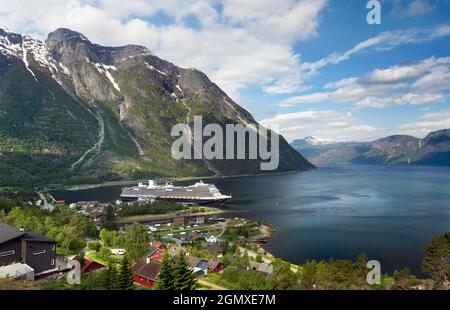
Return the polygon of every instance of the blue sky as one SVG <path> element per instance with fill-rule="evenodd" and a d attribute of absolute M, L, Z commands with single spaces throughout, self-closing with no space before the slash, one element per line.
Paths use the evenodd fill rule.
<path fill-rule="evenodd" d="M 278 125 L 282 134 L 289 140 L 310 135 L 327 139 L 367 141 L 393 134 L 410 134 L 421 137 L 433 130 L 450 127 L 450 0 L 381 0 L 382 21 L 380 25 L 369 25 L 366 21 L 367 9 L 365 0 L 149 0 L 135 0 L 126 2 L 115 0 L 62 1 L 58 0 L 14 0 L 0 2 L 0 23 L 16 31 L 44 39 L 47 33 L 59 27 L 68 27 L 83 33 L 94 42 L 107 45 L 120 45 L 132 43 L 145 45 L 160 57 L 183 67 L 194 67 L 203 71 L 238 103 L 250 110 L 257 120 L 268 126 Z"/>

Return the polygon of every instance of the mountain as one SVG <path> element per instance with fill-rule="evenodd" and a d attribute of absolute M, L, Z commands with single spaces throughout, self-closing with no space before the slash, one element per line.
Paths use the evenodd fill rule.
<path fill-rule="evenodd" d="M 412 136 L 402 135 L 394 135 L 371 142 L 340 142 L 324 144 L 311 143 L 310 137 L 293 141 L 291 145 L 313 163 L 317 165 L 338 164 L 384 164 L 388 165 L 407 164 L 450 166 L 450 129 L 446 129 L 430 133 L 425 138 L 421 139 Z"/>
<path fill-rule="evenodd" d="M 184 69 L 157 57 L 147 48 L 135 45 L 116 47 L 106 47 L 92 43 L 82 34 L 66 29 L 59 29 L 49 34 L 45 43 L 0 27 L 0 185 L 14 185 L 60 183 L 76 183 L 164 176 L 193 176 L 255 174 L 260 172 L 260 160 L 174 160 L 171 155 L 171 145 L 176 138 L 171 137 L 172 126 L 179 123 L 188 123 L 192 125 L 194 114 L 203 116 L 204 125 L 209 123 L 228 124 L 257 124 L 251 114 L 236 103 L 203 73 L 195 69 Z M 311 164 L 289 146 L 285 139 L 280 136 L 280 164 L 277 171 L 300 171 L 314 168 Z"/>

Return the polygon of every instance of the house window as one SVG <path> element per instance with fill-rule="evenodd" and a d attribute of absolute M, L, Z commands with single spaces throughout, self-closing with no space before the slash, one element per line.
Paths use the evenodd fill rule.
<path fill-rule="evenodd" d="M 4 257 L 13 255 L 15 254 L 15 250 L 10 250 L 8 251 L 0 252 L 0 257 Z"/>
<path fill-rule="evenodd" d="M 46 252 L 46 250 L 41 250 L 37 251 L 34 251 L 33 254 L 35 256 L 43 254 L 47 253 Z"/>
<path fill-rule="evenodd" d="M 55 260 L 53 257 L 51 260 L 51 266 L 54 266 L 55 264 Z"/>

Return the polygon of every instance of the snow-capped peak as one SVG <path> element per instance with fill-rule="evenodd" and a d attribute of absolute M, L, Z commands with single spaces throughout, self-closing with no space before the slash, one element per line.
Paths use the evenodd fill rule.
<path fill-rule="evenodd" d="M 7 27 L 3 25 L 0 25 L 0 30 L 2 30 L 7 33 L 11 33 L 12 34 L 16 32 L 14 32 Z"/>
<path fill-rule="evenodd" d="M 310 136 L 308 136 L 304 138 L 303 141 L 307 144 L 315 146 L 324 145 L 341 144 L 346 143 L 350 143 L 351 141 L 342 140 L 338 140 L 326 139 Z"/>

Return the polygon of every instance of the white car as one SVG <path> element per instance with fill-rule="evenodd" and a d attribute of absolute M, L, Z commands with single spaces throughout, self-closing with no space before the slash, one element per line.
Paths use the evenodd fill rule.
<path fill-rule="evenodd" d="M 125 249 L 111 249 L 111 252 L 112 254 L 121 256 L 125 255 L 126 251 Z"/>

